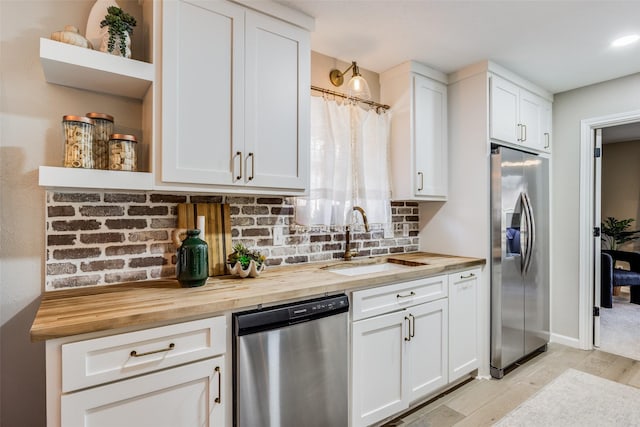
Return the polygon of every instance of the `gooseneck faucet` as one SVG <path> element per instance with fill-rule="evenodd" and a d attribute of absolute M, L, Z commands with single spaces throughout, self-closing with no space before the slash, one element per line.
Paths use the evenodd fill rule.
<path fill-rule="evenodd" d="M 344 261 L 351 261 L 352 257 L 357 255 L 357 253 L 353 253 L 350 248 L 350 226 L 347 224 L 345 232 L 345 246 Z M 363 208 L 359 206 L 354 206 L 352 210 L 357 211 L 362 215 L 362 217 L 365 229 L 365 231 L 369 232 L 369 226 L 366 214 Z"/>

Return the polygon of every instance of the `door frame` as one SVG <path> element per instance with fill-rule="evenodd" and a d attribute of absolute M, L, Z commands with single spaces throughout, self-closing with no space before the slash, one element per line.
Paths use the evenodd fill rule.
<path fill-rule="evenodd" d="M 579 344 L 581 349 L 588 350 L 593 349 L 593 314 L 595 277 L 594 273 L 595 263 L 600 261 L 595 259 L 593 240 L 593 236 L 595 200 L 595 191 L 601 192 L 600 188 L 594 189 L 595 169 L 593 160 L 595 144 L 595 129 L 640 122 L 640 110 L 613 114 L 581 120 L 580 159 L 580 169 L 579 242 Z"/>

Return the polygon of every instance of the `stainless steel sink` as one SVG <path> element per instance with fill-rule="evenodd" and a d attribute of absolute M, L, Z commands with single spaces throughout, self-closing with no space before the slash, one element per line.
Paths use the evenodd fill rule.
<path fill-rule="evenodd" d="M 347 265 L 340 265 L 325 267 L 325 269 L 334 273 L 349 276 L 355 276 L 368 274 L 408 270 L 416 266 L 422 266 L 427 264 L 422 263 L 398 261 L 390 259 L 385 262 L 365 264 Z"/>

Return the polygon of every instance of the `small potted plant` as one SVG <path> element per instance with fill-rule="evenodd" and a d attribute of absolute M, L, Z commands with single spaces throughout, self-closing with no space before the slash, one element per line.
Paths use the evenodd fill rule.
<path fill-rule="evenodd" d="M 130 37 L 136 24 L 135 18 L 116 6 L 110 6 L 107 10 L 107 14 L 104 19 L 100 23 L 101 28 L 107 27 L 107 31 L 104 35 L 100 50 L 104 52 L 108 52 L 112 54 L 130 58 L 131 54 L 130 45 L 131 41 Z"/>
<path fill-rule="evenodd" d="M 246 246 L 241 243 L 239 243 L 233 246 L 234 252 L 228 256 L 228 263 L 230 272 L 243 278 L 248 277 L 256 277 L 264 270 L 266 257 L 256 250 L 249 250 Z"/>

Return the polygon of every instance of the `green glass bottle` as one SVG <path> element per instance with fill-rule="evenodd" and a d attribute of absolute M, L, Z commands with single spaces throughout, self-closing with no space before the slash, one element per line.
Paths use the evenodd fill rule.
<path fill-rule="evenodd" d="M 208 246 L 206 242 L 197 237 L 200 233 L 200 230 L 194 229 L 192 230 L 187 230 L 187 236 L 180 247 L 177 252 L 176 275 L 182 287 L 195 287 L 204 285 L 208 277 Z"/>

